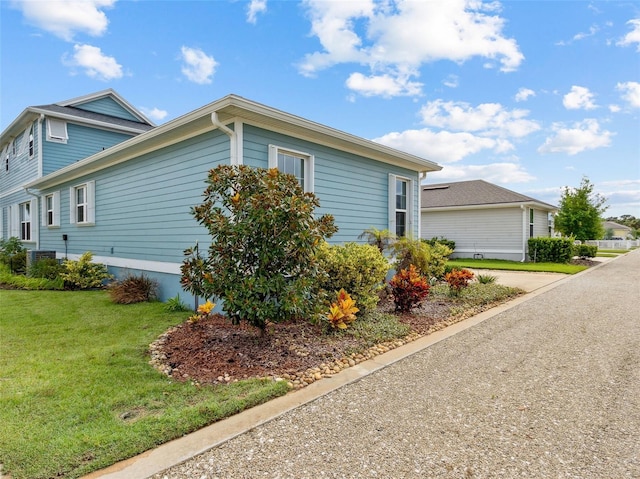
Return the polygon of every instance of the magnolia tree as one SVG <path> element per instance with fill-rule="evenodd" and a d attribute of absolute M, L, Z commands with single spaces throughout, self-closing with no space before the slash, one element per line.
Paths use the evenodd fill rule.
<path fill-rule="evenodd" d="M 223 299 L 223 309 L 235 325 L 244 320 L 264 331 L 267 323 L 309 317 L 317 312 L 322 303 L 316 284 L 316 278 L 320 273 L 315 253 L 324 240 L 337 231 L 331 214 L 315 218 L 314 211 L 320 204 L 314 193 L 305 193 L 295 177 L 281 173 L 276 169 L 258 169 L 245 166 L 233 166 L 221 165 L 209 172 L 203 203 L 193 208 L 192 213 L 198 222 L 207 228 L 212 239 L 207 254 L 202 254 L 197 246 L 185 251 L 186 258 L 182 266 L 182 285 L 185 290 L 204 298 L 217 297 Z"/>

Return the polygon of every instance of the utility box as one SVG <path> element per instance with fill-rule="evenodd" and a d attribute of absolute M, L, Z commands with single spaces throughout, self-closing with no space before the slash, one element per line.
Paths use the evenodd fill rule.
<path fill-rule="evenodd" d="M 27 269 L 34 263 L 42 259 L 48 258 L 49 259 L 56 259 L 56 251 L 34 250 L 27 250 Z"/>

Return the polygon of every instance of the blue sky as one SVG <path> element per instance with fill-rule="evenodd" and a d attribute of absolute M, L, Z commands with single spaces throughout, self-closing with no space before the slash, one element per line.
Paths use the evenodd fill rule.
<path fill-rule="evenodd" d="M 556 205 L 565 186 L 576 187 L 585 175 L 608 200 L 605 216 L 640 215 L 640 3 L 633 1 L 532 1 L 484 2 L 473 0 L 416 1 L 372 0 L 244 1 L 0 0 L 0 131 L 28 106 L 54 103 L 111 87 L 159 125 L 231 93 L 439 162 L 444 170 L 428 176 L 427 183 L 482 179 Z"/>

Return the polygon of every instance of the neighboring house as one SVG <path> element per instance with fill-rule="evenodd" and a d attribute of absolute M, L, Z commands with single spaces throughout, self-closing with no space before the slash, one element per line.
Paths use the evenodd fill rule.
<path fill-rule="evenodd" d="M 523 261 L 527 260 L 527 242 L 530 237 L 553 236 L 553 217 L 556 207 L 532 198 L 481 180 L 423 185 L 421 194 L 422 212 L 420 237 L 428 239 L 435 237 L 443 237 L 456 242 L 455 252 L 451 257 L 487 258 Z"/>
<path fill-rule="evenodd" d="M 633 232 L 632 228 L 612 221 L 603 221 L 602 225 L 606 233 L 608 230 L 611 234 L 612 240 L 613 238 L 620 239 L 633 239 Z"/>
<path fill-rule="evenodd" d="M 152 129 L 154 125 L 142 114 L 111 89 L 54 104 L 28 107 L 0 134 L 0 238 L 18 237 L 28 249 L 40 249 L 40 227 L 51 229 L 60 228 L 60 192 L 42 197 L 23 187 L 28 183 L 75 163 L 91 155 Z"/>
<path fill-rule="evenodd" d="M 441 169 L 437 164 L 234 95 L 230 95 L 149 131 L 45 174 L 31 177 L 13 187 L 24 197 L 31 198 L 32 248 L 56 251 L 58 257 L 76 258 L 85 251 L 93 251 L 95 260 L 107 264 L 117 276 L 143 273 L 159 282 L 161 299 L 182 293 L 179 282 L 183 251 L 199 242 L 205 250 L 210 241 L 206 229 L 198 224 L 190 213 L 190 208 L 201 203 L 208 171 L 220 164 L 243 164 L 255 167 L 277 167 L 296 174 L 306 190 L 317 194 L 321 204 L 317 214 L 332 213 L 339 228 L 331 242 L 355 241 L 366 228 L 390 229 L 400 234 L 419 235 L 420 179 L 428 172 Z M 18 232 L 12 219 L 10 229 Z"/>

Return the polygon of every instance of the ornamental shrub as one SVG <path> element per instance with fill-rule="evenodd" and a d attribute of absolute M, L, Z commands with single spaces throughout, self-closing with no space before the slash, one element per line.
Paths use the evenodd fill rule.
<path fill-rule="evenodd" d="M 395 266 L 396 270 L 408 269 L 410 265 L 414 265 L 418 273 L 428 278 L 441 278 L 444 276 L 446 263 L 453 250 L 441 243 L 437 242 L 432 245 L 426 242 L 403 237 L 394 243 L 393 247 L 396 260 Z"/>
<path fill-rule="evenodd" d="M 310 319 L 322 312 L 323 302 L 316 287 L 320 269 L 315 253 L 324 240 L 337 231 L 332 215 L 315 216 L 314 210 L 320 203 L 314 194 L 304 192 L 299 182 L 293 175 L 283 174 L 276 169 L 263 169 L 246 166 L 221 165 L 209 171 L 203 203 L 193 208 L 192 213 L 196 220 L 208 230 L 211 240 L 207 254 L 201 253 L 197 245 L 185 251 L 186 258 L 181 267 L 181 284 L 185 290 L 204 298 L 221 298 L 223 310 L 235 325 L 244 320 L 264 331 L 268 322 L 278 322 L 302 318 Z"/>
<path fill-rule="evenodd" d="M 77 261 L 73 260 L 65 260 L 63 263 L 64 271 L 61 272 L 60 277 L 63 281 L 66 289 L 82 289 L 101 288 L 104 281 L 114 277 L 108 273 L 107 267 L 103 264 L 91 262 L 93 257 L 92 252 L 85 252 Z"/>
<path fill-rule="evenodd" d="M 580 245 L 574 245 L 573 255 L 582 258 L 594 258 L 597 254 L 598 247 L 595 245 L 578 244 Z"/>
<path fill-rule="evenodd" d="M 443 237 L 437 238 L 439 237 L 433 237 L 430 239 L 424 239 L 420 240 L 432 246 L 436 244 L 441 244 L 448 247 L 448 248 L 452 250 L 452 253 L 455 249 L 455 241 L 447 239 Z"/>
<path fill-rule="evenodd" d="M 32 263 L 28 268 L 27 275 L 33 278 L 44 278 L 54 280 L 59 277 L 64 270 L 64 267 L 56 259 L 50 258 L 43 258 Z"/>
<path fill-rule="evenodd" d="M 466 269 L 456 269 L 458 270 L 453 270 L 445 275 L 445 281 L 449 284 L 450 292 L 454 295 L 459 295 L 460 291 L 468 286 L 469 282 L 474 278 L 474 273 Z"/>
<path fill-rule="evenodd" d="M 430 288 L 429 284 L 425 278 L 419 274 L 415 266 L 412 263 L 409 268 L 400 270 L 389 282 L 394 300 L 396 311 L 407 312 L 422 302 L 427 296 Z"/>
<path fill-rule="evenodd" d="M 566 263 L 571 261 L 573 254 L 573 246 L 574 238 L 535 237 L 528 240 L 528 250 L 529 260 L 533 262 L 543 262 Z"/>
<path fill-rule="evenodd" d="M 355 315 L 359 310 L 355 305 L 356 303 L 344 289 L 341 289 L 336 295 L 336 300 L 330 306 L 329 311 L 326 316 L 332 328 L 345 329 L 356 319 Z"/>
<path fill-rule="evenodd" d="M 11 237 L 6 240 L 0 238 L 0 262 L 8 266 L 9 266 L 11 273 L 24 273 L 26 269 L 26 249 L 18 237 Z"/>
<path fill-rule="evenodd" d="M 357 302 L 362 312 L 376 309 L 379 299 L 378 293 L 384 288 L 384 281 L 391 265 L 385 256 L 373 245 L 350 242 L 341 245 L 329 245 L 325 243 L 319 248 L 317 256 L 319 262 L 319 266 L 325 274 L 319 279 L 319 287 L 322 293 L 330 295 L 341 289 L 348 291 Z"/>
<path fill-rule="evenodd" d="M 108 292 L 113 302 L 120 304 L 130 304 L 151 301 L 157 299 L 158 282 L 142 274 L 138 276 L 134 275 L 130 275 L 120 280 L 114 282 L 109 285 Z"/>

